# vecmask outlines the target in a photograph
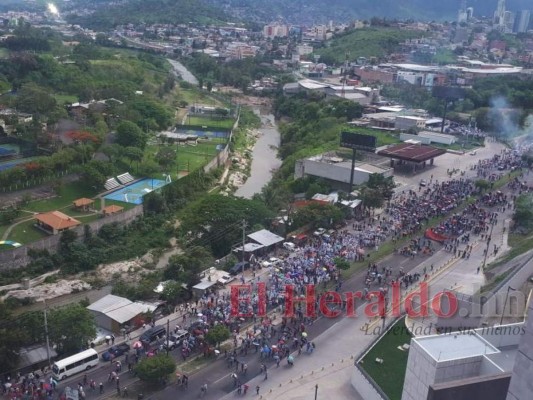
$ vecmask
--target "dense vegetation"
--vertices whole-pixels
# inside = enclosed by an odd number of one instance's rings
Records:
[[[236,87],[246,92],[248,87],[252,80],[260,79],[265,76],[273,72],[272,67],[266,66],[261,64],[259,59],[248,58],[240,60],[232,60],[226,63],[220,64],[212,57],[202,53],[193,53],[191,57],[184,59],[185,64],[199,79],[201,87],[205,83],[207,87],[215,82]]]
[[[424,36],[422,32],[403,30],[388,28],[372,28],[352,30],[337,36],[327,43],[326,47],[317,49],[315,53],[321,56],[320,61],[330,65],[339,65],[345,62],[347,56],[349,61],[358,59],[358,57],[375,58],[379,59],[395,51],[399,43],[411,38],[418,38]]]
[[[161,23],[180,24],[187,24],[193,22],[205,24],[219,22],[226,20],[223,11],[218,8],[206,4],[200,0],[130,0],[130,1],[106,5],[102,4],[93,14],[80,16],[73,14],[67,18],[68,22],[72,24],[79,24],[97,30],[104,30],[112,28],[118,25],[146,23],[147,24]]]

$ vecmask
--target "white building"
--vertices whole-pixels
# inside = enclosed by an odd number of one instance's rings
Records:
[[[410,346],[407,367],[403,389],[402,400],[425,400],[435,398],[452,398],[442,396],[447,393],[453,394],[453,398],[457,400],[470,399],[483,399],[487,400],[504,399],[507,393],[510,377],[518,351],[518,347],[524,328],[524,323],[513,324],[493,327],[487,327],[469,331],[412,338]]]
[[[295,165],[295,179],[311,176],[322,178],[332,182],[349,185],[351,173],[351,161],[346,161],[342,158],[334,156],[322,155],[318,155],[310,158],[298,160]],[[356,163],[354,170],[354,185],[359,185],[367,182],[370,176],[375,173],[381,174],[386,177],[393,176],[393,169],[367,163]]]
[[[266,25],[263,29],[263,34],[266,38],[283,37],[287,37],[289,33],[289,28],[287,25],[279,24],[268,24],[270,25]]]

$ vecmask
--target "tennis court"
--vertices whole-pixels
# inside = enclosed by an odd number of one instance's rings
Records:
[[[0,171],[6,170],[14,167],[18,165],[27,163],[39,157],[27,157],[29,158],[25,158],[13,159],[8,161],[0,162]]]
[[[0,146],[0,159],[1,159],[5,157],[12,157],[18,155],[20,151],[19,147],[17,145],[9,144],[3,144],[1,145]]]
[[[143,200],[143,196],[168,184],[169,182],[163,180],[148,178],[144,179],[121,188],[103,197],[106,199],[113,200],[127,203],[136,204],[142,204]]]

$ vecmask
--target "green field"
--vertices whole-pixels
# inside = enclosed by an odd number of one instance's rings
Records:
[[[173,167],[174,170],[172,174],[173,178],[177,178],[177,170],[191,172],[203,166],[213,159],[217,152],[216,148],[218,144],[223,144],[226,140],[213,139],[211,140],[198,142],[197,146],[182,145],[178,146],[174,145],[173,147],[176,151],[176,163]],[[148,145],[145,154],[145,160],[151,160],[156,161],[156,156],[160,146],[158,145]]]
[[[19,224],[14,227],[11,232],[7,239],[18,242],[22,244],[26,244],[40,239],[49,235],[40,230],[34,227],[35,222],[34,218],[30,220],[26,221]]]
[[[71,104],[77,102],[78,102],[78,100],[77,96],[71,95],[58,94],[54,94],[53,96],[56,100],[58,104],[62,105]]]
[[[231,130],[234,124],[234,119],[230,118],[219,119],[207,117],[191,116],[186,117],[186,123],[189,125],[205,126],[214,128],[218,128],[226,130]]]
[[[405,344],[410,344],[411,336],[406,327],[404,319],[401,319],[392,327],[366,355],[362,361],[361,366],[381,388],[386,393],[390,400],[400,400],[402,396],[402,392],[408,357],[408,351],[398,349],[398,346],[402,346]],[[383,360],[383,364],[377,363],[375,358],[379,358]]]
[[[90,198],[94,197],[97,193],[94,189],[85,186],[79,182],[75,182],[64,185],[60,190],[59,196],[50,199],[32,202],[22,208],[22,209],[38,212],[46,212],[60,209],[70,206],[74,200],[85,197]]]

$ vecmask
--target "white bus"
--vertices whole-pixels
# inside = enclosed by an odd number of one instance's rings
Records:
[[[55,362],[52,367],[53,376],[55,380],[62,380],[77,373],[84,371],[96,366],[99,362],[98,357],[98,353],[93,349],[88,349],[77,354]]]

